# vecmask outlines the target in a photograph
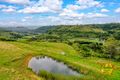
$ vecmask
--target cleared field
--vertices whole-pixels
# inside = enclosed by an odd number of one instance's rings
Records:
[[[80,56],[77,53],[72,47],[67,45],[68,44],[59,43],[41,42],[23,42],[25,43],[17,42],[0,42],[0,80],[45,80],[41,77],[39,77],[32,72],[32,71],[27,68],[28,61],[34,56],[39,56],[43,55],[51,57],[55,59],[63,62],[72,68],[81,73],[85,75],[80,79],[87,80],[119,80],[120,78],[120,63],[112,61],[99,58],[84,58]],[[65,53],[64,55],[61,53]]]

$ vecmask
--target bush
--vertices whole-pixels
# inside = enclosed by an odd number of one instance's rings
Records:
[[[17,41],[14,39],[7,38],[1,37],[0,37],[0,41]]]
[[[39,74],[38,75],[44,78],[46,79],[44,80],[82,80],[81,77],[68,75],[57,74],[48,72],[44,70],[40,70]]]

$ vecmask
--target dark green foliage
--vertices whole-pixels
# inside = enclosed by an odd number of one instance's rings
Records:
[[[109,58],[114,59],[115,59],[119,60],[120,58],[120,42],[114,38],[112,37],[111,37],[107,39],[104,45],[105,47],[106,52],[105,50],[106,54],[108,54]]]
[[[120,32],[116,32],[112,35],[116,38],[114,39],[120,40]]]
[[[81,55],[85,57],[91,57],[89,56],[96,57],[110,58],[112,59],[119,60],[120,58],[120,50],[119,52],[120,45],[117,44],[120,44],[120,24],[118,23],[112,23],[110,24],[97,24],[91,25],[93,24],[83,25],[65,25],[51,26],[47,26],[41,27],[37,29],[33,30],[33,33],[21,33],[5,31],[2,29],[1,28],[0,35],[0,40],[5,41],[15,41],[20,39],[24,39],[28,41],[41,41],[56,42],[60,42],[65,43],[71,46]],[[111,41],[113,43],[109,43],[109,38],[113,37],[115,39]]]
[[[52,28],[56,27],[54,26],[42,26],[44,27],[40,27],[32,31],[35,33],[44,33],[51,29]]]
[[[14,41],[18,40],[18,39],[23,37],[24,36],[19,33],[9,32],[0,32],[0,40],[3,41]]]
[[[44,70],[40,70],[39,74],[38,75],[44,78],[46,79],[44,80],[83,80],[81,77],[77,76],[65,75],[52,73],[48,72]]]
[[[111,57],[109,56],[113,56],[111,58],[113,59],[119,59],[119,55],[120,57],[118,50],[116,50],[116,45],[112,44],[110,45],[115,45],[110,47],[106,47],[106,45],[105,45],[110,37],[114,37],[116,40],[120,40],[120,24],[118,23],[112,23],[110,24],[102,24],[86,25],[65,25],[53,26],[49,26],[49,28],[48,29],[44,27],[43,29],[44,29],[46,33],[42,34],[40,34],[34,38],[36,38],[36,40],[37,40],[53,42],[62,42],[70,45],[77,51],[78,51],[79,54],[85,57],[89,57],[91,56],[96,57],[100,57],[109,58]],[[116,43],[120,43],[119,41]]]

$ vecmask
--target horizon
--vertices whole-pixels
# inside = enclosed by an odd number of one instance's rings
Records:
[[[14,27],[21,26],[33,28],[37,28],[35,27],[32,26],[42,26],[67,25],[74,25],[97,24],[114,23],[120,23],[120,1],[116,0],[16,0],[0,0],[0,26],[7,27],[5,26],[10,26]]]
[[[33,29],[37,29],[41,27],[45,27],[50,26],[50,27],[55,26],[77,26],[75,25],[80,26],[93,25],[98,25],[111,24],[120,24],[120,22],[115,22],[117,23],[113,22],[115,23],[101,23],[89,24],[72,24],[74,25],[70,24],[64,24],[60,25],[62,24],[54,25],[41,25],[43,26],[39,25],[27,26],[20,26],[22,25],[14,26],[1,26],[0,24],[0,28],[22,28]]]

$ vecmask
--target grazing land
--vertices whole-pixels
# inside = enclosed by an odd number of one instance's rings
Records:
[[[104,24],[84,25],[68,25],[50,26],[45,28],[41,27],[37,29],[31,30],[25,32],[21,31],[5,29],[6,28],[0,28],[0,80],[119,80],[120,78],[120,24],[118,23],[112,23],[110,24]],[[83,75],[81,76],[73,76],[58,74],[51,73],[43,70],[37,75],[31,70],[33,69],[28,68],[28,64],[31,58],[36,56],[47,56],[52,58],[58,61],[62,62],[72,69],[76,71],[81,74]],[[42,31],[41,33],[41,29],[43,29]]]

